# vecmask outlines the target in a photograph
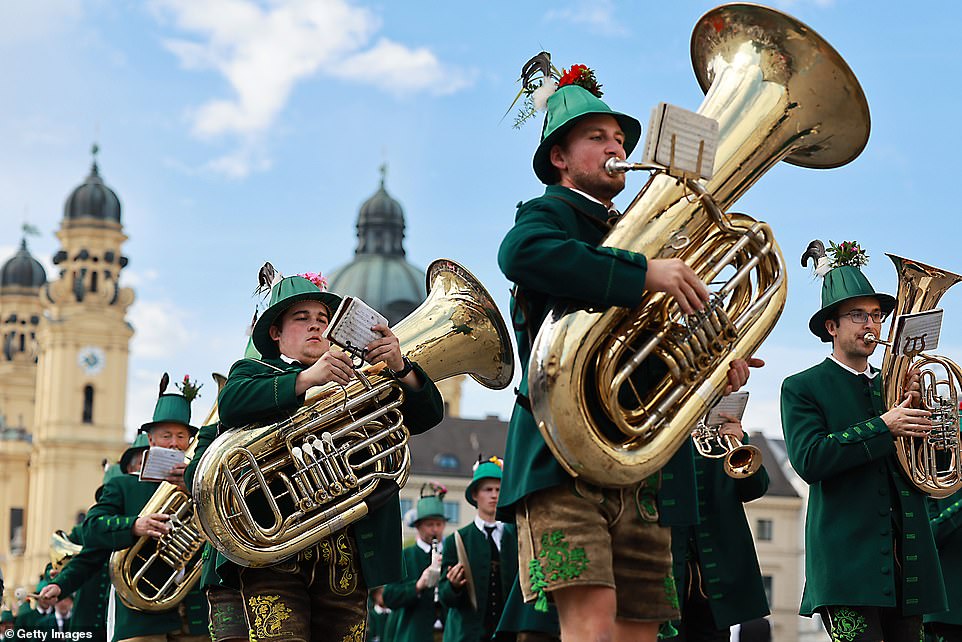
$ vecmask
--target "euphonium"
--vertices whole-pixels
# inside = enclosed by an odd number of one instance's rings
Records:
[[[365,516],[382,502],[393,498],[406,481],[410,467],[409,434],[400,410],[404,389],[391,377],[372,366],[345,387],[329,384],[309,389],[303,407],[291,417],[274,424],[233,429],[216,438],[199,463],[194,481],[193,496],[206,498],[198,507],[200,522],[211,543],[230,560],[244,566],[266,566],[288,558]],[[513,374],[513,353],[506,327],[489,293],[467,270],[451,260],[434,261],[427,270],[428,299],[393,329],[400,341],[401,352],[420,366],[434,382],[465,372],[486,387],[497,389],[507,386]],[[255,507],[265,510],[270,517],[257,519]]]
[[[605,486],[625,486],[638,482],[663,467],[688,436],[693,426],[723,395],[730,360],[751,356],[773,327],[783,307],[786,294],[784,260],[768,226],[745,215],[728,213],[726,209],[779,160],[810,168],[834,168],[853,160],[865,146],[869,131],[868,107],[859,83],[840,55],[809,27],[777,11],[754,5],[727,5],[709,11],[694,28],[691,47],[694,69],[706,96],[699,112],[720,122],[713,178],[706,181],[680,181],[663,174],[654,175],[602,243],[654,258],[682,258],[707,283],[723,280],[703,314],[684,317],[673,300],[662,293],[646,292],[639,307],[590,310],[556,307],[547,317],[533,345],[529,372],[529,390],[534,416],[547,443],[569,474]],[[642,363],[655,379],[638,390],[632,378]],[[610,171],[632,169],[632,164],[617,162],[608,166]]]
[[[733,435],[720,433],[720,426],[707,424],[705,420],[701,420],[691,434],[694,445],[699,454],[704,457],[714,459],[724,458],[723,467],[725,473],[730,477],[737,479],[749,477],[759,470],[763,462],[761,451],[755,446],[748,444],[744,444]]]
[[[50,552],[50,556],[52,568],[59,571],[77,554],[83,549],[82,545],[75,543],[69,539],[67,534],[62,530],[57,530],[51,535]]]
[[[926,438],[896,437],[896,454],[905,475],[919,490],[935,498],[944,498],[962,488],[962,472],[960,460],[959,391],[962,384],[962,371],[956,363],[945,357],[922,353],[925,344],[916,345],[910,357],[898,346],[892,346],[896,329],[893,321],[888,341],[880,341],[869,333],[864,338],[887,346],[882,365],[883,381],[883,397],[886,409],[903,402],[905,376],[911,368],[919,371],[921,388],[921,408],[931,412],[932,430]],[[894,264],[898,275],[898,287],[893,317],[934,309],[942,295],[952,286],[962,280],[962,276],[893,254],[887,254]]]
[[[109,568],[110,577],[119,598],[130,608],[141,611],[152,612],[168,610],[178,605],[199,580],[202,568],[201,556],[205,539],[196,518],[195,504],[192,498],[176,486],[163,481],[138,515],[143,516],[155,513],[169,514],[170,531],[158,539],[143,535],[129,548],[114,552],[110,557]],[[217,422],[218,413],[216,401],[202,425]],[[185,460],[189,462],[196,447],[196,437],[185,453]],[[222,375],[214,372],[213,376],[219,390],[227,379]]]

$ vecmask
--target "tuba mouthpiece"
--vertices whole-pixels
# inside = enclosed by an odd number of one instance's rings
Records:
[[[618,173],[625,173],[635,168],[633,164],[616,157],[611,157],[605,162],[604,167],[607,173],[612,176]]]

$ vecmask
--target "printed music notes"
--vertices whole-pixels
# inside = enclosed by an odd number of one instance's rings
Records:
[[[735,418],[739,420],[743,417],[747,404],[749,396],[747,391],[733,393],[722,398],[711,410],[708,415],[707,425],[712,426],[718,426],[724,424],[726,420],[720,416],[724,414]]]
[[[333,343],[343,348],[353,356],[363,359],[365,347],[382,335],[370,329],[375,325],[380,324],[387,325],[387,319],[360,299],[356,297],[345,297],[331,319],[323,335]]]
[[[139,476],[139,480],[154,482],[161,481],[165,481],[175,465],[184,462],[185,458],[185,453],[180,450],[154,446],[145,451],[142,467]]]
[[[938,345],[943,314],[943,310],[937,308],[931,310],[898,316],[895,321],[895,329],[892,347],[896,354],[903,356],[914,357],[923,351],[932,352]]]

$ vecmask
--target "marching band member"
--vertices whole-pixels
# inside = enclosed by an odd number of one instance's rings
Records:
[[[86,546],[114,551],[128,548],[144,535],[158,539],[170,530],[168,515],[156,513],[140,517],[140,512],[153,496],[161,482],[140,481],[136,475],[124,474],[109,479],[104,485],[100,499],[88,512],[84,522],[84,541]],[[206,602],[196,588],[189,593],[178,607],[166,611],[147,613],[128,608],[119,598],[114,597],[115,611],[114,641],[161,642],[175,639],[179,642],[201,642],[207,638]],[[186,380],[182,389],[184,394],[166,393],[167,375],[161,380],[161,393],[156,404],[152,421],[144,424],[140,430],[146,432],[149,446],[185,450],[196,428],[190,425],[190,407],[196,388]],[[183,488],[184,463],[174,465],[165,480]]]
[[[523,376],[509,426],[499,508],[517,520],[522,590],[526,601],[543,606],[549,596],[556,602],[563,639],[654,641],[661,622],[678,616],[670,559],[670,530],[657,524],[657,511],[631,510],[640,497],[657,493],[658,474],[629,488],[600,488],[572,478],[555,458],[540,433],[529,408],[527,373],[531,343],[552,305],[569,300],[597,308],[638,305],[646,291],[667,292],[686,314],[702,310],[710,292],[695,272],[680,259],[651,259],[630,251],[600,246],[614,212],[611,200],[625,188],[625,174],[608,175],[603,165],[609,158],[625,158],[638,143],[642,127],[635,118],[612,111],[600,98],[593,72],[579,65],[563,76],[556,91],[547,98],[545,127],[533,160],[535,174],[547,187],[543,196],[519,205],[514,225],[502,242],[497,259],[504,275],[516,284],[511,306]],[[730,387],[737,390],[748,379],[748,363],[736,359],[729,370]],[[639,381],[642,392],[653,384]]]
[[[502,474],[503,462],[495,456],[486,461],[479,461],[473,473],[473,478],[465,491],[465,499],[478,510],[474,520],[458,530],[467,554],[477,603],[475,608],[469,600],[467,573],[459,560],[454,534],[448,536],[444,543],[440,592],[441,601],[448,609],[444,637],[444,642],[487,642],[493,638],[512,584],[518,574],[517,537],[514,525],[506,525],[495,518]]]
[[[681,621],[677,624],[678,636],[670,639],[674,642],[717,642],[730,640],[730,626],[767,615],[769,610],[751,532],[742,504],[764,496],[769,484],[769,475],[763,466],[752,475],[737,480],[725,473],[723,458],[695,457],[695,477],[698,487],[698,504],[699,520],[697,525],[672,527],[672,553],[674,573],[680,596]],[[719,429],[720,435],[731,435],[744,444],[747,440],[738,419],[724,415],[726,421]]]
[[[219,555],[215,567],[220,578],[242,592],[252,639],[351,640],[364,638],[368,589],[400,578],[400,507],[396,496],[358,521],[288,560],[263,568],[240,568]],[[285,419],[302,407],[307,389],[330,382],[345,385],[354,377],[351,360],[344,352],[332,350],[322,335],[341,298],[300,275],[279,280],[272,288],[270,304],[253,327],[252,340],[262,359],[242,359],[233,365],[218,400],[221,423],[228,428]],[[402,408],[407,428],[415,435],[439,423],[444,413],[440,394],[425,372],[401,355],[398,338],[385,325],[372,328],[383,335],[367,346],[367,360],[372,363],[383,362],[404,387],[405,399]]]
[[[805,531],[805,584],[800,613],[807,616],[819,613],[832,639],[856,642],[917,642],[921,637],[922,615],[946,609],[942,576],[926,509],[925,496],[904,478],[896,459],[893,436],[923,437],[932,427],[928,412],[917,408],[919,400],[919,374],[910,372],[905,400],[893,408],[883,408],[882,373],[867,362],[877,343],[864,340],[867,332],[879,336],[882,321],[897,305],[893,296],[876,292],[858,266],[865,264],[865,253],[853,242],[831,247],[835,258],[822,283],[821,308],[810,319],[809,328],[821,341],[832,344],[832,353],[822,362],[783,381],[781,393],[781,417],[788,455],[795,470],[810,486]]]
[[[443,499],[446,489],[432,484],[432,494],[422,496],[418,501],[412,526],[417,530],[416,542],[402,551],[403,574],[399,581],[385,585],[382,597],[384,605],[392,610],[393,628],[389,639],[393,642],[416,642],[441,641],[446,618],[443,606],[439,599],[439,582],[442,571],[441,551],[440,547],[447,518],[444,514]]]

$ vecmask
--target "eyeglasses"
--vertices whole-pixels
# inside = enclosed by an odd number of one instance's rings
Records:
[[[846,316],[850,318],[853,323],[858,324],[864,324],[870,318],[875,323],[880,323],[885,319],[885,315],[879,311],[870,313],[860,310],[854,310],[837,316],[841,317]]]

